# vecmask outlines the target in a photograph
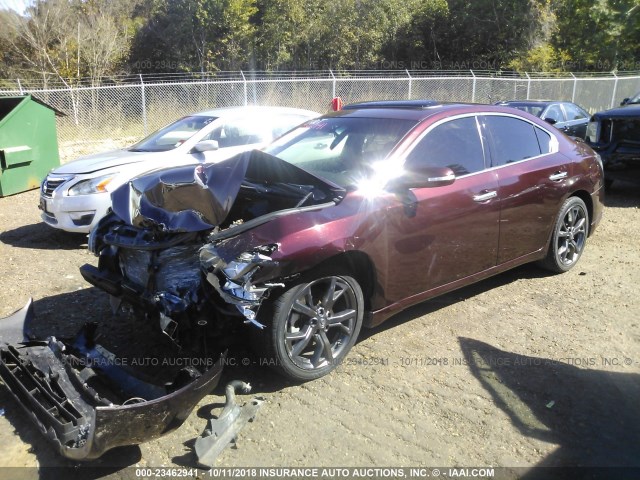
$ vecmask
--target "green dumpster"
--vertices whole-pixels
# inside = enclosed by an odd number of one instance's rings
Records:
[[[37,188],[42,180],[52,168],[60,164],[56,132],[55,116],[64,114],[34,97],[29,95],[16,97],[0,97],[0,197],[14,194]]]

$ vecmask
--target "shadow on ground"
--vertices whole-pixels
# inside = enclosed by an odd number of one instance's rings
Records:
[[[640,374],[632,373],[634,366],[627,366],[631,373],[615,373],[596,369],[602,364],[603,359],[550,359],[520,355],[498,349],[488,344],[468,338],[459,338],[460,347],[470,371],[491,395],[496,405],[510,417],[512,423],[523,435],[559,445],[558,449],[539,463],[536,467],[587,467],[578,478],[626,478],[623,470],[596,470],[600,468],[640,467],[640,411],[637,406],[640,395]],[[532,470],[521,478],[569,478],[567,471],[555,468]],[[616,359],[621,365],[625,365],[625,359]]]
[[[636,208],[640,207],[640,191],[637,183],[617,180],[613,182],[612,186],[606,189],[604,202],[607,207],[620,208]]]
[[[83,249],[87,247],[87,234],[71,233],[52,228],[42,222],[33,224],[21,226],[17,228],[0,233],[0,242],[20,248],[50,249],[57,250],[70,250]]]

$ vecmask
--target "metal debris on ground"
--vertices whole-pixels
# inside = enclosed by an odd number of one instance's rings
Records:
[[[238,405],[236,401],[236,389],[244,393],[249,393],[251,389],[250,384],[236,380],[227,384],[225,392],[226,399],[224,408],[218,418],[210,418],[202,435],[196,439],[195,450],[199,464],[210,468],[214,466],[217,458],[230,442],[235,444],[238,434],[247,423],[253,420],[264,402],[264,398],[256,397],[242,406]]]

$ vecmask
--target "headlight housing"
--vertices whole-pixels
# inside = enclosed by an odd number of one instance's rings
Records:
[[[596,121],[589,121],[586,132],[586,137],[589,142],[593,144],[598,143],[599,136],[600,122]]]
[[[111,174],[102,176],[91,179],[81,181],[77,183],[68,190],[68,195],[71,196],[85,195],[103,193],[107,191],[106,189],[109,183],[114,179],[117,174],[113,173]]]

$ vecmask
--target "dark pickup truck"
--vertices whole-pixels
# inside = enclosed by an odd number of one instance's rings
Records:
[[[605,169],[605,175],[607,186],[617,179],[632,180],[640,182],[640,92],[633,97],[625,99],[619,107],[594,114],[587,128],[587,142],[602,158]]]

